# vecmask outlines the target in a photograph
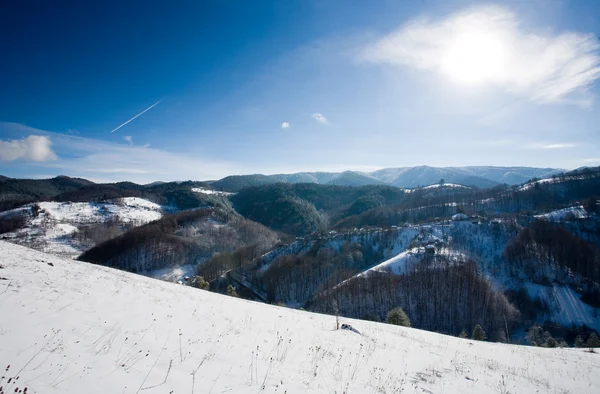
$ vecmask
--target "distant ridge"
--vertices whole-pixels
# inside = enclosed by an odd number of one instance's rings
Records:
[[[562,172],[565,170],[553,168],[515,167],[476,166],[458,167],[443,167],[417,166],[411,167],[387,168],[371,172],[346,171],[342,172],[303,172],[299,173],[267,175],[259,174],[229,176],[211,183],[212,187],[219,190],[234,192],[238,191],[245,187],[266,185],[280,182],[287,183],[311,183],[350,186],[379,185],[385,184],[403,188],[413,188],[437,183],[442,179],[446,182],[481,188],[490,188],[500,184],[517,185],[534,178],[543,179]]]

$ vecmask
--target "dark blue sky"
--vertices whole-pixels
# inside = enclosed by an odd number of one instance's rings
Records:
[[[274,172],[355,168],[360,169],[422,164],[441,165],[492,164],[536,165],[570,168],[600,162],[600,153],[584,141],[598,142],[597,90],[598,49],[588,38],[600,33],[600,7],[597,1],[502,1],[492,4],[501,11],[475,1],[241,1],[5,1],[0,3],[0,160],[0,172],[14,176],[41,176],[65,173],[104,179],[172,179],[218,177],[231,172]],[[511,76],[496,70],[496,65],[470,55],[495,42],[448,41],[443,47],[428,41],[406,46],[401,33],[422,37],[442,31],[458,21],[461,13],[486,8],[475,15],[487,25],[493,16],[510,13],[506,24],[492,28],[490,37],[502,36],[500,47],[510,52],[502,66]],[[144,158],[154,154],[189,158],[190,167],[153,170]],[[45,135],[55,156],[45,161],[27,154],[29,135]],[[475,139],[479,145],[446,150],[451,141]],[[587,66],[565,76],[556,73],[583,59]],[[161,99],[161,103],[115,132],[109,132]],[[546,75],[541,81],[526,71],[530,63],[545,65],[536,75]],[[424,47],[435,57],[451,56],[440,64],[431,59],[422,60]],[[416,155],[410,144],[430,143],[427,153]],[[134,161],[113,165],[94,160],[118,161],[122,155],[138,158]],[[547,47],[535,46],[533,36],[542,37]],[[494,151],[478,156],[471,153],[492,146]],[[387,38],[393,46],[373,48]],[[581,39],[563,43],[571,32]],[[477,36],[488,37],[488,33],[475,26]],[[433,136],[434,143],[422,140],[423,136]],[[586,73],[586,80],[577,82],[577,76]],[[409,30],[420,23],[425,30]],[[574,52],[567,61],[560,54]],[[469,74],[478,80],[465,81]],[[2,154],[8,150],[23,154]],[[540,55],[528,59],[526,53]]]

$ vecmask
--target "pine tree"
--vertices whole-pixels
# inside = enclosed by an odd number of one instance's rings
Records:
[[[600,348],[600,338],[595,334],[597,333],[592,333],[588,338],[587,343],[587,347],[592,348]]]
[[[558,346],[562,348],[566,348],[569,347],[569,344],[563,339],[559,342]]]
[[[544,330],[539,326],[535,325],[530,327],[527,333],[526,338],[528,342],[531,346],[541,346],[547,341],[544,337]]]
[[[546,341],[544,345],[544,346],[549,348],[553,348],[557,347],[558,344],[556,340],[551,336],[549,336]]]
[[[468,335],[465,329],[463,329],[460,334],[459,337],[462,338],[468,338]]]
[[[485,331],[483,329],[478,323],[474,328],[472,334],[472,339],[482,341],[486,339]]]
[[[227,295],[233,297],[238,297],[238,295],[235,289],[232,285],[228,285],[227,290]]]
[[[411,323],[409,318],[401,307],[398,307],[393,309],[388,313],[387,318],[387,323],[406,327],[411,327]]]
[[[574,345],[574,346],[578,348],[582,348],[585,347],[585,342],[582,336],[580,335],[578,335],[575,340]]]

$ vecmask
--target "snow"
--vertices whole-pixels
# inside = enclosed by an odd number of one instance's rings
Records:
[[[543,183],[562,183],[567,181],[587,179],[587,175],[581,175],[571,174],[573,175],[568,175],[564,177],[553,177],[541,179],[532,182],[526,183],[519,187],[518,190],[523,191],[530,189],[535,186],[536,183],[542,184]]]
[[[390,272],[399,275],[403,273],[407,272],[410,264],[419,261],[419,256],[418,252],[418,248],[414,248],[400,253],[398,255],[391,258],[367,270],[359,275],[362,275],[371,271]]]
[[[98,223],[106,221],[116,217],[122,222],[145,223],[162,218],[161,215],[162,206],[143,199],[134,197],[129,197],[108,202],[100,203],[87,202],[83,203],[61,202],[42,202],[38,203],[41,209],[52,219],[59,221],[66,221],[74,223]]]
[[[470,218],[469,216],[463,213],[458,213],[452,216],[452,220],[456,221],[469,220]]]
[[[544,178],[546,179],[541,179],[536,181],[527,183],[518,188],[519,191],[524,191],[530,189],[534,187],[536,183],[542,184],[543,183],[558,183],[560,182],[559,178]]]
[[[536,218],[544,219],[550,221],[557,222],[576,219],[584,219],[588,217],[588,214],[582,205],[565,208],[544,214],[536,215]]]
[[[235,193],[220,191],[213,190],[205,188],[200,187],[198,188],[193,188],[191,189],[193,192],[211,195],[228,196],[236,194]]]
[[[560,285],[555,283],[550,286],[545,286],[526,282],[525,288],[531,297],[538,297],[546,302],[551,309],[549,313],[543,317],[541,323],[545,320],[549,320],[555,323],[566,327],[586,325],[600,332],[600,314],[594,312],[594,308],[580,300],[581,296],[568,286]]]
[[[463,185],[450,183],[445,183],[443,184],[435,184],[423,187],[422,189],[428,189],[444,187],[451,188],[469,188]]]
[[[195,275],[196,268],[196,264],[185,264],[180,266],[164,268],[140,273],[143,275],[162,280],[177,283],[178,281],[182,281],[187,277],[191,277]]]
[[[88,225],[113,221],[139,226],[161,218],[163,210],[168,212],[168,208],[144,199],[135,197],[128,197],[119,199],[96,203],[92,202],[40,202],[36,204],[41,208],[38,215],[34,217],[32,209],[34,204],[30,204],[8,211],[2,212],[1,217],[8,217],[16,215],[24,215],[26,219],[26,226],[14,232],[3,234],[3,238],[19,244],[30,246],[42,251],[64,257],[75,258],[85,250],[86,246],[73,236],[78,230],[77,226]]]
[[[27,387],[27,393],[261,393],[523,393],[544,392],[597,393],[600,386],[600,356],[581,349],[549,349],[472,341],[409,328],[342,318],[340,323],[349,324],[359,332],[335,329],[335,317],[246,301],[90,264],[62,259],[0,241],[0,277],[0,309],[0,366],[3,370],[1,385],[7,393]]]

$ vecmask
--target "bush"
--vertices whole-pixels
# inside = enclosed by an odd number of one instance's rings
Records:
[[[195,276],[193,283],[193,284],[196,288],[205,290],[209,290],[210,286],[209,282],[204,279],[204,277],[200,276]]]
[[[26,220],[23,215],[16,215],[11,217],[0,219],[0,234],[12,232],[17,230],[25,226]]]
[[[574,345],[574,346],[578,348],[582,348],[585,347],[585,342],[582,336],[580,335],[578,335],[575,340]]]
[[[468,335],[465,329],[463,329],[459,335],[460,338],[468,338]]]
[[[390,324],[407,327],[411,326],[410,320],[404,311],[401,307],[398,307],[393,309],[388,313],[386,321],[389,325]]]
[[[475,340],[482,341],[486,339],[486,335],[485,332],[482,327],[478,324],[474,327],[472,334],[472,339]]]
[[[238,295],[235,289],[232,285],[228,285],[227,290],[227,295],[233,297],[238,297]]]

